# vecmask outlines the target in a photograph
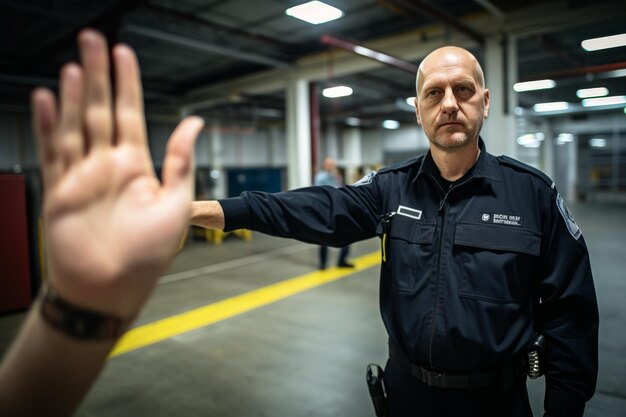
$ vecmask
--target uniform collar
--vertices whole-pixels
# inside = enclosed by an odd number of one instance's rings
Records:
[[[479,144],[480,154],[477,161],[468,173],[468,177],[479,178],[487,178],[496,181],[501,181],[501,177],[499,173],[495,168],[492,161],[492,156],[486,152],[486,148],[483,139],[479,136]],[[429,150],[425,156],[416,175],[412,181],[416,181],[420,176],[426,173],[436,177],[440,175],[439,170],[435,163]]]

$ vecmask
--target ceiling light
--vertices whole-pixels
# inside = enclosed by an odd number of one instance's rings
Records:
[[[337,19],[343,16],[343,12],[339,9],[319,1],[311,1],[288,9],[284,12],[290,16],[294,17],[313,24],[320,24]]]
[[[570,105],[566,102],[549,102],[545,103],[538,103],[533,106],[533,110],[537,112],[541,112],[558,111],[567,110],[569,106]]]
[[[322,93],[324,97],[331,98],[335,98],[347,96],[351,95],[353,92],[352,88],[345,86],[335,86],[337,87],[332,87],[324,89]]]
[[[600,97],[607,96],[609,92],[607,88],[603,87],[598,87],[594,88],[580,89],[576,92],[577,97],[582,98],[580,99],[595,97]]]
[[[526,134],[521,136],[517,138],[517,143],[522,146],[527,147],[537,147],[539,146],[539,142],[537,138],[536,138],[534,134],[530,133],[531,134]]]
[[[567,133],[561,133],[556,137],[557,145],[561,145],[565,143],[573,142],[574,137],[573,134]]]
[[[626,96],[612,96],[608,97],[591,98],[582,100],[583,107],[591,107],[598,106],[613,105],[626,104]]]
[[[348,117],[345,119],[345,123],[350,126],[356,127],[361,125],[361,121],[359,118],[355,117]]]
[[[405,102],[409,105],[413,107],[415,107],[415,100],[416,98],[417,97],[414,96],[406,98]]]
[[[398,121],[394,120],[384,120],[382,124],[382,126],[386,129],[397,129],[400,127],[400,123]]]
[[[591,147],[602,148],[606,147],[607,142],[606,139],[602,138],[592,138],[589,140],[589,144]]]
[[[518,92],[529,91],[554,88],[556,85],[556,81],[548,79],[543,79],[545,80],[540,80],[524,82],[515,83],[513,87],[514,91]]]
[[[606,49],[618,47],[622,46],[626,46],[626,34],[619,34],[615,35],[597,38],[589,39],[582,41],[581,43],[581,47],[587,51],[593,51]]]

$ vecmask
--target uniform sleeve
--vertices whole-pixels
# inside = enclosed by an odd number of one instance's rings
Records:
[[[359,186],[349,186],[337,188],[329,186],[308,187],[280,193],[244,192],[240,197],[220,200],[225,216],[225,231],[241,228],[246,228],[275,236],[293,238],[304,242],[332,246],[342,246],[374,236],[378,220],[378,183],[374,181],[370,184]]]
[[[543,334],[547,340],[546,355],[546,390],[544,404],[546,416],[566,417],[583,416],[585,402],[591,398],[595,390],[598,364],[598,310],[588,251],[580,230],[559,195],[554,191],[551,196],[548,218],[544,225],[542,239],[543,269],[539,286],[540,301],[537,307],[536,330]]]

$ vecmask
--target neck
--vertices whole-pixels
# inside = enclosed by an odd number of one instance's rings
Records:
[[[443,178],[449,181],[456,181],[468,172],[476,162],[480,154],[480,150],[478,146],[478,140],[461,148],[455,149],[446,149],[431,145],[430,149],[431,155]]]

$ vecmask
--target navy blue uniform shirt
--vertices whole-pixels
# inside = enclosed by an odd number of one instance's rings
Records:
[[[219,201],[225,213],[225,230],[244,228],[321,245],[342,246],[375,236],[381,236],[383,257],[380,286],[380,304],[382,317],[391,340],[414,362],[435,370],[451,372],[472,371],[496,367],[525,351],[535,331],[544,335],[547,341],[546,393],[545,408],[549,415],[582,415],[584,404],[594,393],[597,373],[598,310],[588,253],[582,234],[550,179],[539,171],[508,157],[489,155],[480,138],[480,155],[476,163],[463,177],[449,186],[438,181],[439,173],[430,153],[369,175],[355,184],[337,189],[329,186],[304,188],[280,193],[245,192],[239,197]]]

